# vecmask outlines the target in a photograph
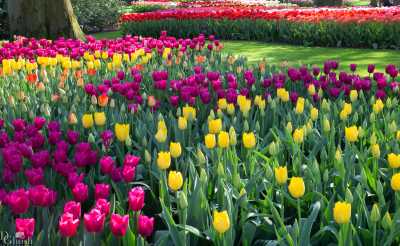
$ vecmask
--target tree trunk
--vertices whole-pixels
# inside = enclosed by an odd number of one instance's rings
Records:
[[[21,35],[29,37],[55,39],[61,36],[68,38],[75,38],[84,39],[84,34],[81,29],[73,12],[73,9],[70,0],[13,0],[8,2],[8,10],[10,29],[11,35]]]

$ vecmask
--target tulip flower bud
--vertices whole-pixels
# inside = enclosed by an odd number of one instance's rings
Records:
[[[208,117],[208,121],[214,120],[215,118],[214,110],[211,110],[209,116]]]
[[[88,137],[88,142],[94,144],[95,142],[95,138],[93,134],[91,132]]]
[[[244,132],[248,132],[249,130],[249,125],[247,120],[245,120],[244,123],[243,130]]]
[[[217,112],[217,114],[219,118],[223,118],[224,115],[221,109],[218,109]]]
[[[182,116],[182,112],[180,107],[179,109],[178,107],[176,115],[177,117],[181,117]]]
[[[236,171],[233,175],[232,180],[233,185],[236,189],[240,189],[241,185],[241,181],[240,176]]]
[[[186,209],[188,206],[187,196],[186,196],[185,192],[181,191],[178,191],[177,193],[177,197],[178,201],[179,209]]]
[[[131,136],[128,136],[125,141],[125,144],[129,149],[132,145],[132,141],[130,137]]]
[[[324,118],[323,123],[323,130],[326,134],[327,133],[330,131],[330,123],[328,119],[326,118]]]
[[[380,216],[380,211],[378,205],[375,203],[372,208],[370,216],[370,218],[373,223],[377,223],[380,219],[381,215]]]
[[[335,159],[338,161],[342,161],[342,152],[340,148],[337,148],[336,152],[335,153]]]
[[[152,160],[151,155],[148,150],[145,150],[145,162],[147,163],[151,163],[151,158]]]
[[[275,110],[277,105],[276,104],[276,100],[274,99],[270,102],[271,108],[271,109]]]
[[[243,197],[243,199],[241,199],[240,206],[243,208],[246,208],[248,203],[247,194],[246,190],[243,187],[240,191],[239,196],[241,198]]]
[[[293,130],[293,127],[291,122],[289,121],[286,126],[287,131],[291,134]]]
[[[148,144],[147,140],[147,139],[148,138],[144,137],[142,139],[142,144],[143,146],[147,146],[147,142]]]
[[[370,116],[370,122],[372,123],[376,121],[376,117],[374,113],[371,113]]]
[[[392,109],[393,103],[392,105],[392,100],[389,96],[386,101],[386,107],[390,109],[391,107]]]
[[[270,165],[267,165],[265,169],[265,177],[269,179],[269,180],[274,178],[274,172],[271,167]]]
[[[200,181],[203,185],[207,184],[208,180],[208,177],[206,172],[204,168],[201,168],[200,175]]]
[[[276,143],[275,142],[271,142],[269,146],[268,147],[269,152],[271,156],[273,156],[277,154],[278,152],[278,147]]]
[[[115,108],[115,101],[116,100],[112,99],[110,101],[110,108]]]
[[[353,201],[353,196],[349,188],[346,189],[345,199],[348,203],[352,203]]]
[[[389,129],[391,134],[396,133],[397,129],[397,125],[395,121],[394,120],[389,124]]]
[[[323,182],[326,183],[329,181],[329,173],[328,169],[325,169],[324,173],[323,174]]]
[[[197,148],[197,160],[201,166],[204,166],[205,162],[206,164],[206,159],[203,153],[200,148]]]
[[[327,100],[324,98],[322,102],[321,108],[326,112],[328,112],[330,107],[330,106]]]
[[[358,116],[359,118],[358,113],[359,112],[355,112],[353,118],[354,122],[358,122]]]
[[[120,108],[120,114],[122,114],[123,115],[126,111],[126,107],[124,103],[123,103]]]
[[[22,103],[21,107],[21,111],[25,113],[28,112],[28,109],[25,103]]]
[[[94,113],[96,111],[94,106],[92,105],[90,105],[89,110],[89,112]]]
[[[373,133],[370,138],[370,144],[372,145],[376,144],[377,140],[377,138],[375,134],[376,133]]]
[[[392,220],[390,215],[387,211],[382,219],[381,223],[383,228],[386,230],[390,230],[392,227]]]
[[[97,97],[94,95],[92,95],[91,98],[91,104],[93,105],[97,105]]]
[[[230,145],[235,146],[237,143],[237,136],[234,128],[233,127],[232,125],[229,130],[229,133]]]
[[[225,176],[225,172],[223,164],[220,162],[218,163],[217,172],[218,176],[222,178]]]

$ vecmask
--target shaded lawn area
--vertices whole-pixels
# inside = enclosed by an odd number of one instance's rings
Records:
[[[224,46],[224,52],[238,56],[239,55],[247,57],[250,63],[256,63],[264,58],[268,64],[279,64],[286,62],[290,65],[312,64],[321,65],[324,61],[333,59],[339,61],[341,69],[348,70],[349,64],[354,63],[358,65],[358,72],[366,71],[361,74],[367,74],[367,68],[368,64],[376,64],[378,70],[382,71],[386,65],[391,63],[396,65],[400,65],[400,51],[392,50],[355,49],[349,48],[336,48],[314,47],[308,47],[292,45],[251,41],[228,41],[226,40],[222,42]],[[120,37],[121,33],[117,31],[113,32],[100,33],[93,35],[97,38],[108,38],[108,39]]]

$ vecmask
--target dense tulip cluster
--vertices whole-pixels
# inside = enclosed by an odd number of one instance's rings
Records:
[[[363,76],[355,64],[343,69],[338,61],[328,61],[320,66],[276,67],[261,62],[256,66],[247,64],[245,59],[225,55],[219,51],[224,47],[214,36],[201,35],[192,39],[175,39],[163,33],[160,38],[127,37],[111,41],[89,39],[85,42],[61,39],[54,42],[22,38],[1,48],[2,64],[0,71],[0,141],[1,169],[0,200],[1,204],[0,231],[16,232],[19,239],[33,239],[38,245],[77,244],[170,245],[214,245],[255,244],[316,245],[334,243],[345,246],[349,241],[360,245],[381,242],[387,245],[398,244],[400,225],[400,156],[399,67],[391,63],[381,72],[371,64]]]

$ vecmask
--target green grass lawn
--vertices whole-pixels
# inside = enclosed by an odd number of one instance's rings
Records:
[[[400,51],[390,50],[357,49],[345,48],[306,47],[293,45],[247,41],[221,41],[224,45],[224,52],[236,55],[246,56],[251,64],[263,59],[272,64],[279,64],[283,62],[288,62],[289,65],[312,64],[320,65],[327,60],[334,59],[339,61],[342,69],[347,69],[349,64],[354,63],[359,64],[359,71],[364,71],[366,75],[366,69],[368,64],[376,64],[378,69],[381,70],[389,63],[400,65]],[[101,33],[93,35],[97,38],[114,38],[122,36],[120,32],[110,32],[108,33]]]

